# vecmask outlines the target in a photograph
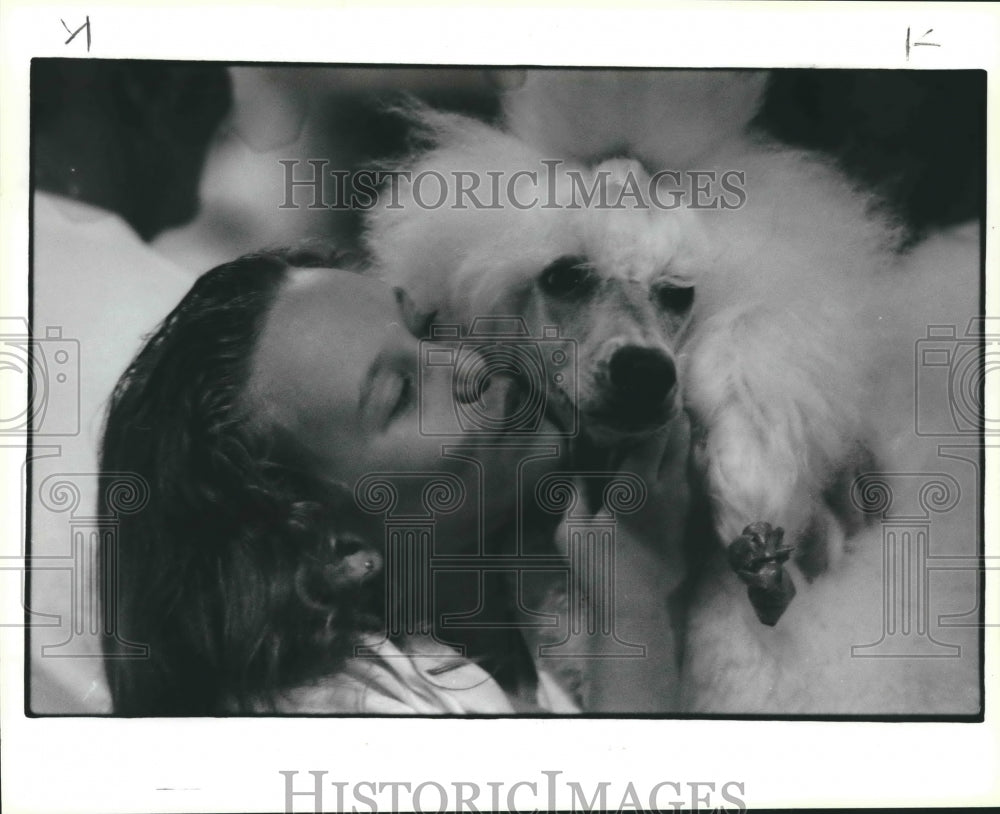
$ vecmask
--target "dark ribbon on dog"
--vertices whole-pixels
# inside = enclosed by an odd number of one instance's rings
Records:
[[[782,545],[784,531],[781,527],[773,528],[766,522],[758,522],[745,527],[742,535],[728,546],[729,564],[742,582],[748,586],[748,596],[759,620],[765,625],[774,626],[783,614],[797,592],[791,577],[782,565],[790,556],[795,547]]]

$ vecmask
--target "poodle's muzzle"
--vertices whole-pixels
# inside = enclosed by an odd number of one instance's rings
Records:
[[[679,388],[676,364],[673,355],[667,348],[653,344],[624,343],[613,340],[608,342],[598,358],[594,375],[594,390],[591,404],[581,404],[584,428],[595,438],[610,440],[644,434],[660,428],[671,420],[679,407]]]

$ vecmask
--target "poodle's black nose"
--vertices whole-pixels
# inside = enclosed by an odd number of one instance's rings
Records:
[[[676,369],[673,359],[662,350],[632,345],[618,348],[612,355],[609,365],[610,382],[618,397],[630,401],[634,400],[648,407],[658,406],[671,394],[677,382]]]

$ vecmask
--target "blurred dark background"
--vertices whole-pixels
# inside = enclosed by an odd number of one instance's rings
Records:
[[[143,238],[184,266],[198,271],[254,248],[315,236],[330,238],[346,249],[357,248],[362,212],[280,207],[285,190],[281,160],[321,158],[338,170],[368,169],[405,152],[410,142],[405,119],[391,109],[409,94],[433,106],[494,120],[499,117],[504,72],[467,68],[292,66],[227,66],[217,63],[35,59],[32,72],[33,175],[36,188],[87,201],[123,215]],[[974,219],[984,213],[986,78],[984,71],[779,70],[772,72],[761,108],[751,126],[784,142],[829,154],[853,180],[879,191],[909,227],[914,240],[929,231]],[[202,207],[192,221],[198,196]]]
[[[880,191],[918,235],[932,228],[949,226],[980,216],[984,211],[986,100],[986,71],[910,71],[782,70],[772,73],[762,107],[754,124],[784,142],[829,153],[851,177]]]

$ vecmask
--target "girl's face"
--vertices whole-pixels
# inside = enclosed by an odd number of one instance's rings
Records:
[[[426,514],[425,487],[435,473],[449,473],[461,479],[467,495],[456,510],[438,513],[437,538],[453,550],[475,547],[477,529],[489,530],[514,518],[520,494],[528,496],[539,476],[559,467],[561,461],[550,439],[504,440],[500,433],[444,437],[421,432],[421,427],[456,427],[453,367],[425,366],[421,372],[420,344],[406,323],[392,291],[380,281],[351,272],[327,269],[294,269],[272,308],[258,341],[252,368],[250,396],[256,411],[289,432],[302,448],[315,456],[324,475],[353,489],[365,475],[386,474],[398,492],[395,514]],[[499,420],[517,403],[516,385],[507,377],[495,377],[475,405],[477,415]]]

